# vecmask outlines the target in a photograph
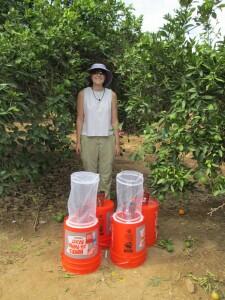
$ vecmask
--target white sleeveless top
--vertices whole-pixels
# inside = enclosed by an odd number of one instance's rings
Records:
[[[105,88],[105,92],[103,97],[103,91],[97,92],[99,91],[93,91],[91,87],[84,88],[84,100],[83,104],[84,108],[84,120],[82,130],[82,135],[91,136],[108,136],[113,134],[112,125],[111,115],[112,99],[112,90]]]

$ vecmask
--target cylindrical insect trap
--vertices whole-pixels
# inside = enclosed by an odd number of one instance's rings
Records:
[[[96,217],[96,201],[99,179],[99,175],[94,173],[81,171],[82,172],[76,172],[71,174],[71,189],[68,201],[68,210],[69,214],[64,223],[64,248],[62,254],[62,264],[65,270],[77,274],[86,274],[94,271],[99,267],[101,260],[101,256],[99,246],[99,223]]]
[[[117,209],[112,218],[112,238],[110,252],[111,260],[117,265],[121,267],[128,268],[136,267],[140,265],[145,261],[146,257],[145,232],[145,225],[142,213],[143,189],[143,174],[135,171],[127,171],[129,170],[118,173],[116,178],[117,198]]]

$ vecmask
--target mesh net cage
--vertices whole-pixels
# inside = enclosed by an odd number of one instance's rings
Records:
[[[68,219],[68,224],[73,227],[85,227],[93,225],[97,221],[96,216],[96,200],[99,181],[99,174],[91,172],[81,171],[79,172],[75,172],[71,174],[71,188],[69,197],[68,202],[68,210],[69,214]]]
[[[121,172],[117,174],[116,181],[117,203],[117,208],[115,216],[117,219],[126,222],[136,222],[140,220],[142,216],[141,209],[142,211],[143,191],[144,193],[143,185],[144,179],[142,173],[135,171],[127,170]]]

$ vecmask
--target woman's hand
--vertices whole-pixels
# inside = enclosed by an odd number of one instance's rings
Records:
[[[77,141],[75,149],[77,154],[79,155],[81,152],[81,144],[82,143],[78,142]]]

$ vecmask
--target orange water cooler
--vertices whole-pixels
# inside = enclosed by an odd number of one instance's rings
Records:
[[[98,219],[99,223],[99,244],[102,249],[106,249],[110,247],[111,241],[111,221],[114,210],[114,204],[113,200],[105,199],[105,193],[103,192],[99,192],[97,196],[97,202],[96,215]]]
[[[157,200],[150,197],[150,196],[149,192],[144,192],[144,195],[142,205],[142,213],[144,217],[146,229],[146,246],[148,247],[152,246],[156,243],[157,237],[158,217],[159,204]]]
[[[61,256],[63,268],[69,272],[77,274],[86,274],[95,271],[99,266],[101,262],[101,254],[99,244],[99,223],[96,217],[96,198],[99,179],[99,175],[91,172],[76,172],[71,175],[71,189],[68,204],[69,217],[64,220],[64,237],[63,250]]]
[[[143,195],[143,176],[141,173],[134,171],[123,171],[118,174],[116,179],[117,191],[117,209],[112,218],[112,239],[110,249],[110,255],[112,262],[121,267],[126,268],[132,268],[137,267],[145,261],[147,254],[145,240],[145,225],[143,216],[141,210]]]

